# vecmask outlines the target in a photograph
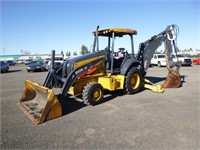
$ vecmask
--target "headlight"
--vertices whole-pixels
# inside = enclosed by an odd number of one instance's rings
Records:
[[[30,67],[27,67],[27,69],[30,69]]]

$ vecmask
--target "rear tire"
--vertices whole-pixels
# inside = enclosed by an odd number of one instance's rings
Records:
[[[91,82],[86,85],[84,87],[82,94],[83,99],[85,104],[91,105],[95,105],[99,103],[100,103],[103,98],[103,88],[101,84],[95,82]]]
[[[41,69],[42,72],[46,70],[45,69],[43,66]]]
[[[127,74],[125,81],[125,83],[124,90],[126,94],[133,94],[137,93],[141,90],[143,83],[142,73],[141,73],[140,69],[136,68],[132,68],[132,70],[131,68]]]

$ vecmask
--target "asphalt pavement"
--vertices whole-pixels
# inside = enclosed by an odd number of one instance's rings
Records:
[[[0,81],[1,89],[0,93],[1,109],[1,135],[0,148],[3,149],[110,149],[153,150],[195,150],[200,149],[200,66],[196,65],[189,67],[181,67],[180,72],[182,79],[182,87],[174,89],[166,89],[164,93],[154,93],[149,90],[145,90],[133,95],[124,95],[122,91],[106,92],[103,102],[96,106],[87,106],[71,98],[67,100],[68,104],[65,109],[65,114],[59,118],[51,120],[39,125],[34,125],[28,117],[21,111],[17,105],[21,98],[24,88],[24,80],[29,80],[37,82],[41,84],[44,82],[47,72],[38,72],[28,73],[25,69],[25,65],[21,65],[11,66],[8,73],[0,74]],[[156,84],[160,84],[164,81],[168,70],[164,67],[150,67],[146,77]]]

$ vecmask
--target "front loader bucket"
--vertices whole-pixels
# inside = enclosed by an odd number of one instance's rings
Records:
[[[179,72],[169,72],[167,77],[163,84],[161,86],[164,88],[176,88],[180,87],[181,83],[180,75]]]
[[[46,121],[51,119],[56,118],[62,115],[62,108],[61,104],[57,98],[52,90],[41,85],[30,81],[26,79],[25,84],[25,88],[26,88],[18,105],[28,117],[32,120],[34,124],[39,124]]]

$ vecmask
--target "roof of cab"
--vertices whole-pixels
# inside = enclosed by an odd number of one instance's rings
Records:
[[[98,35],[101,36],[112,36],[112,33],[115,32],[115,37],[120,36],[118,37],[125,35],[136,35],[137,33],[137,31],[132,29],[126,28],[108,28],[106,29],[98,30]],[[94,31],[93,34],[96,35],[96,31]]]

